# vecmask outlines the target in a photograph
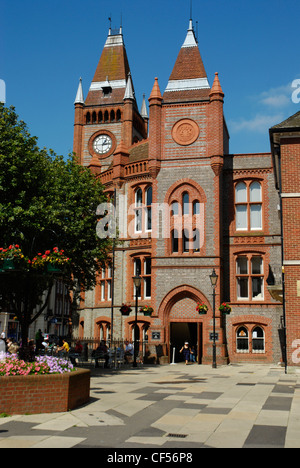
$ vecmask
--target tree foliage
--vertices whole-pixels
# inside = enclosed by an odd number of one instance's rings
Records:
[[[76,283],[83,290],[91,289],[95,285],[97,272],[106,260],[112,245],[108,239],[100,240],[96,234],[96,210],[98,205],[106,200],[101,184],[88,169],[78,165],[74,156],[69,156],[67,160],[45,149],[40,149],[37,145],[37,138],[31,136],[25,123],[18,118],[13,107],[8,108],[0,103],[0,247],[6,247],[14,243],[19,244],[26,255],[33,256],[42,251],[57,246],[64,251],[71,260],[65,279],[74,288]],[[25,291],[28,287],[29,276],[23,272],[18,278],[5,274],[0,276],[0,291],[10,293],[10,300],[20,311],[20,304],[29,301],[28,297],[24,299]],[[54,278],[31,274],[30,279],[30,310],[34,303],[38,304],[41,290],[49,288]],[[30,315],[32,319],[32,309]]]

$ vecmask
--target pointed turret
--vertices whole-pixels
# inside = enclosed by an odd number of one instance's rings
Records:
[[[150,119],[149,136],[149,171],[152,177],[156,178],[159,172],[161,164],[161,135],[162,127],[161,123],[162,119],[162,98],[158,82],[158,78],[156,77],[152,91],[149,98],[149,115]]]
[[[190,20],[186,37],[178,55],[175,65],[171,74],[165,91],[163,97],[164,102],[198,100],[208,100],[210,88],[206,73],[195,36],[193,28],[192,20]]]
[[[145,130],[147,136],[148,134],[148,125],[149,119],[146,102],[145,98],[145,94],[143,94],[143,99],[140,113],[143,119],[144,119],[145,125]]]
[[[80,78],[79,83],[79,84],[75,100],[74,104],[84,104],[84,99],[82,85],[82,78]]]
[[[218,95],[221,97],[223,96],[224,98],[224,95],[220,82],[218,75],[218,72],[215,73],[215,78],[213,84],[210,94],[211,100],[214,98],[212,97]]]
[[[81,158],[81,150],[82,146],[81,144],[82,140],[83,118],[83,113],[84,101],[82,85],[82,78],[80,78],[77,92],[74,104],[75,106],[75,114],[74,127],[73,150],[76,155],[78,159],[78,163],[82,163]]]
[[[128,74],[128,78],[125,91],[124,100],[129,99],[134,100],[135,98],[134,93],[132,80],[130,71]]]
[[[140,113],[141,115],[144,119],[148,119],[148,113],[146,104],[145,95],[144,93],[143,95],[143,99]]]

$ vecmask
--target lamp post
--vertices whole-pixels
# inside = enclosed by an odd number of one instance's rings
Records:
[[[218,276],[215,271],[215,269],[213,269],[213,271],[211,275],[210,276],[211,285],[213,289],[213,361],[212,366],[213,368],[217,368],[216,359],[216,343],[215,324],[215,294],[216,296],[215,289],[217,284]]]
[[[135,288],[135,315],[134,334],[134,354],[133,367],[137,367],[137,358],[136,360],[137,354],[137,324],[138,304],[138,294],[140,289],[141,283],[141,276],[137,275],[133,277],[133,280]]]

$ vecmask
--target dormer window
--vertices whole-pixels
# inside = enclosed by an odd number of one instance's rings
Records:
[[[108,80],[108,76],[106,79],[106,82],[103,84],[102,89],[104,96],[107,96],[111,94],[112,90],[112,88]]]

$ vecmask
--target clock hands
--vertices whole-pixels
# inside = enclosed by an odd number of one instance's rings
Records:
[[[107,139],[106,137],[102,144],[102,147],[107,146],[109,145],[109,141]]]

